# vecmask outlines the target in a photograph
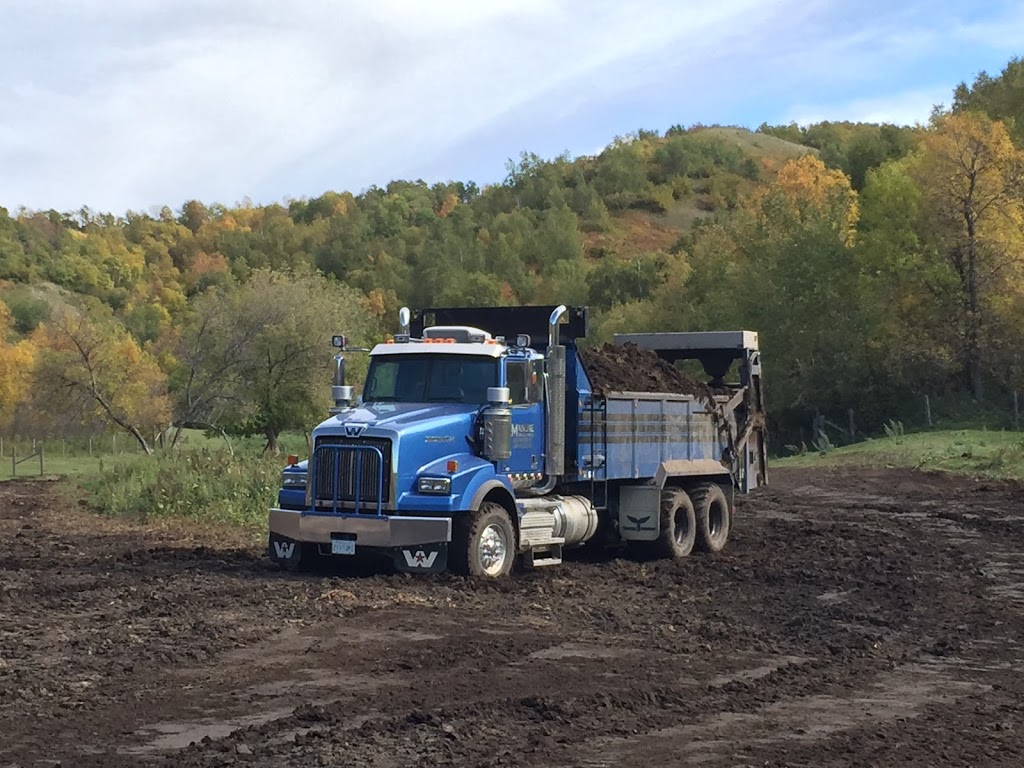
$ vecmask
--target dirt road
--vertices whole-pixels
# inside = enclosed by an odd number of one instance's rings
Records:
[[[839,473],[775,471],[771,487],[742,502],[731,545],[723,557],[694,556],[681,563],[574,562],[495,585],[477,585],[452,577],[294,576],[277,573],[256,550],[98,518],[62,502],[54,484],[0,483],[0,766],[67,766],[677,766],[1024,766],[1024,490],[1012,485],[902,473],[845,471]]]

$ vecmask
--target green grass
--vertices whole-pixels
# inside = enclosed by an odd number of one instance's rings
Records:
[[[847,466],[893,467],[941,471],[1004,479],[1024,480],[1024,433],[1008,431],[966,430],[949,430],[889,436],[829,450],[823,453],[815,452],[773,460],[772,465],[780,467],[824,467]]]
[[[19,463],[16,468],[12,468],[12,445],[9,440],[4,446],[4,454],[0,459],[0,481],[16,478],[48,477],[87,478],[111,468],[147,460],[146,456],[137,450],[136,444],[125,435],[119,434],[115,445],[108,437],[94,439],[94,454],[90,456],[86,442],[79,440],[76,445],[64,444],[58,439],[44,440],[44,453],[41,473],[39,458],[35,457]],[[200,451],[228,453],[228,443],[220,436],[209,436],[201,430],[184,430],[174,452],[181,454]],[[305,459],[308,452],[304,436],[300,433],[284,433],[279,440],[280,455],[274,461],[283,467],[287,454],[293,454]],[[231,451],[238,457],[261,457],[265,441],[262,437],[230,438]],[[29,442],[19,441],[15,449],[18,457],[23,458],[33,453]],[[156,456],[168,452],[154,446]],[[117,452],[110,451],[116,444]]]
[[[222,436],[211,437],[198,430],[186,430],[175,449],[156,449],[151,457],[141,453],[124,437],[119,437],[118,446],[126,452],[89,456],[87,448],[74,451],[57,440],[45,444],[42,477],[60,476],[79,486],[88,505],[100,513],[142,521],[175,519],[236,526],[251,531],[257,536],[265,535],[268,509],[276,502],[281,470],[289,453],[304,459],[307,455],[305,437],[300,433],[284,434],[280,440],[281,456],[263,456],[264,439],[258,438],[230,439],[231,451]],[[37,457],[18,465],[16,478],[40,478],[40,468]],[[0,481],[13,477],[8,442],[6,456],[0,459]],[[19,445],[18,456],[27,456],[31,451],[29,445]],[[110,449],[113,445],[105,439],[101,444]]]
[[[818,150],[799,144],[794,143],[769,134],[759,133],[742,128],[723,126],[711,126],[702,128],[697,131],[698,135],[713,136],[738,146],[748,154],[757,158],[768,158],[782,162],[807,154],[818,154]]]
[[[268,510],[276,501],[282,463],[281,458],[240,455],[231,456],[227,451],[190,450],[177,453],[164,453],[112,466],[92,476],[78,478],[90,505],[106,514],[145,521],[167,518],[187,519],[202,522],[240,526],[261,534],[265,531]]]
[[[34,457],[18,465],[15,473],[12,469],[10,456],[5,457],[0,463],[0,481],[15,478],[24,479],[58,476],[72,478],[93,476],[110,467],[133,463],[146,457],[140,454],[119,454],[89,457],[88,455],[64,457],[44,454],[43,469],[41,474],[39,459]]]

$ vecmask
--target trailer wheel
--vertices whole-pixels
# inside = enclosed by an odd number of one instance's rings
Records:
[[[705,483],[694,489],[693,498],[697,521],[697,548],[703,552],[718,553],[725,547],[731,531],[731,512],[727,498],[719,485],[712,483]]]
[[[678,559],[688,556],[694,547],[697,529],[696,517],[693,502],[684,490],[676,488],[667,488],[662,492],[660,512],[660,532],[654,548],[657,555],[665,558]]]
[[[451,555],[452,568],[458,573],[475,577],[497,578],[510,574],[516,557],[517,545],[515,530],[507,513],[503,507],[493,502],[484,502],[477,512],[457,514],[453,521],[453,537]]]

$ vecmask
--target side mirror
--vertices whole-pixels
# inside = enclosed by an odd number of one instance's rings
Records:
[[[332,346],[336,348],[344,350],[347,344],[347,337],[343,335],[333,335],[332,338]]]

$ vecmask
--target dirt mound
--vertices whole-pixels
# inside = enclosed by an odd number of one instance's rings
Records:
[[[580,351],[580,356],[590,379],[594,394],[601,395],[616,391],[657,392],[693,395],[713,403],[713,391],[704,383],[686,374],[658,356],[654,351],[640,348],[631,342],[622,345],[606,344]]]

